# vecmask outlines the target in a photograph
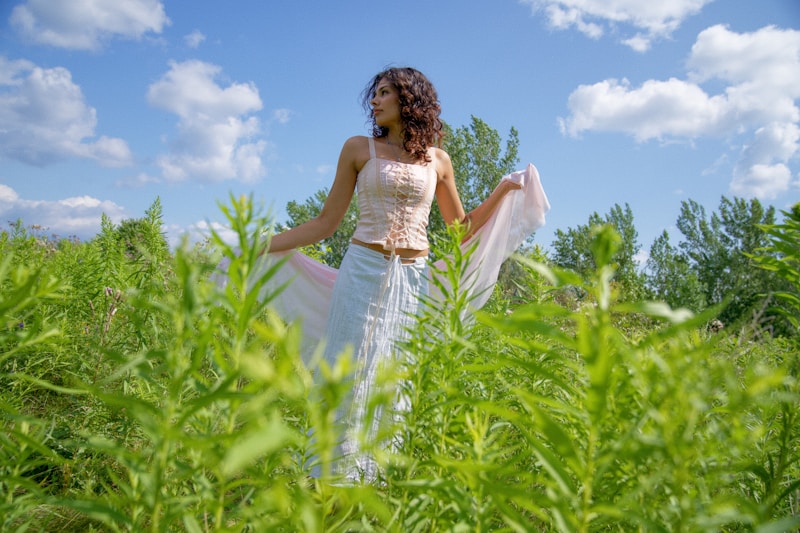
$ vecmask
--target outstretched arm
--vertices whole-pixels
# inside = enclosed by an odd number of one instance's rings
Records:
[[[269,247],[265,252],[279,252],[293,249],[318,242],[332,235],[338,227],[353,197],[358,172],[357,165],[360,146],[360,141],[356,136],[346,141],[341,151],[333,184],[321,211],[316,217],[304,223],[272,237]]]
[[[438,151],[436,160],[439,178],[436,192],[437,202],[445,222],[448,225],[458,222],[466,226],[467,230],[463,240],[468,239],[486,223],[499,206],[503,197],[511,191],[520,189],[522,185],[504,179],[483,202],[470,212],[465,214],[455,183],[454,171],[449,156],[444,151]]]

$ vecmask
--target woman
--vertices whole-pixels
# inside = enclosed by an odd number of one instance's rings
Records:
[[[535,171],[532,166],[514,179],[503,179],[489,197],[469,214],[464,211],[456,186],[453,167],[448,154],[439,147],[443,135],[436,89],[423,74],[413,68],[391,68],[376,75],[363,93],[363,105],[371,114],[373,135],[351,137],[343,144],[332,188],[318,217],[272,237],[268,250],[271,255],[315,243],[332,235],[340,223],[356,190],[360,214],[357,226],[339,271],[331,270],[295,253],[289,262],[288,275],[299,277],[277,303],[288,319],[303,316],[305,329],[325,320],[325,359],[331,364],[342,353],[352,348],[355,370],[353,390],[339,417],[345,429],[341,460],[334,465],[334,470],[348,479],[374,479],[377,470],[373,460],[358,449],[358,434],[364,429],[374,437],[381,413],[371,419],[374,427],[366,428],[366,408],[380,365],[397,357],[396,345],[421,308],[422,296],[428,294],[429,265],[427,259],[429,251],[426,230],[434,197],[446,224],[465,224],[469,236],[477,233],[493,218],[509,193],[519,190]],[[531,221],[509,238],[508,227],[495,228],[501,243],[493,246],[489,235],[480,256],[493,256],[487,273],[483,274],[485,288],[495,282],[499,265],[542,221],[548,206],[537,177],[533,177],[539,192]],[[506,212],[506,227],[526,217]],[[308,304],[317,300],[331,301],[310,311]],[[531,204],[526,195],[517,202]]]

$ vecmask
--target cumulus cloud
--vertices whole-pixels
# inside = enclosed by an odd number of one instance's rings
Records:
[[[681,0],[659,1],[625,0],[520,0],[521,3],[530,5],[534,13],[543,12],[554,29],[562,30],[574,28],[592,39],[598,39],[608,31],[622,34],[630,27],[634,34],[622,38],[621,42],[639,52],[648,51],[653,40],[668,37],[677,29],[686,18],[696,14],[707,4],[714,0]]]
[[[697,85],[673,78],[667,81],[649,80],[638,88],[632,87],[628,81],[611,79],[589,85],[581,85],[568,97],[568,104],[571,114],[569,118],[561,121],[562,132],[577,137],[582,131],[619,131],[631,134],[640,142],[655,138],[687,136],[691,137],[722,130],[726,116],[727,100],[722,96],[709,96]]]
[[[15,190],[5,185],[0,184],[0,220],[8,222],[14,222],[20,219],[26,227],[35,225],[46,230],[57,229],[61,237],[77,236],[82,239],[89,239],[100,231],[102,214],[106,215],[115,223],[120,222],[127,215],[123,207],[111,201],[98,199],[90,196],[73,197],[52,201],[22,199]]]
[[[634,88],[627,80],[610,79],[576,88],[568,99],[569,117],[560,120],[562,133],[576,137],[587,131],[621,132],[631,135],[638,141],[659,140],[691,140],[709,136],[731,138],[743,135],[752,139],[742,150],[735,166],[731,191],[737,195],[773,198],[792,187],[790,164],[800,150],[800,110],[796,103],[800,95],[800,31],[769,26],[750,33],[736,33],[721,25],[708,28],[699,34],[688,59],[686,79],[649,80]],[[703,86],[712,83],[723,88],[717,94],[710,94]]]
[[[147,97],[149,104],[178,115],[177,136],[170,141],[169,152],[157,160],[164,178],[170,181],[196,180],[210,182],[229,180],[255,181],[266,174],[260,156],[266,146],[265,141],[254,139],[260,132],[259,120],[251,114],[263,108],[257,88],[253,84],[233,83],[223,88],[216,81],[220,73],[220,67],[200,61],[170,62],[170,70],[148,88]]]
[[[105,42],[115,37],[138,39],[148,32],[161,33],[164,27],[170,23],[161,0],[75,0],[55,2],[48,0],[27,0],[12,10],[9,23],[25,38],[33,42],[69,49],[86,50],[100,49]]]
[[[10,60],[0,55],[0,156],[33,165],[42,166],[72,157],[93,159],[106,166],[124,166],[131,163],[131,154],[127,143],[120,139],[103,136],[95,139],[96,110],[86,104],[80,87],[73,82],[69,71],[63,67],[41,68],[27,60]]]
[[[800,127],[796,124],[780,123],[773,123],[756,130],[754,141],[743,148],[741,157],[734,169],[734,173],[730,188],[733,193],[740,196],[754,196],[759,198],[774,199],[779,194],[791,188],[792,172],[787,163],[800,147]]]

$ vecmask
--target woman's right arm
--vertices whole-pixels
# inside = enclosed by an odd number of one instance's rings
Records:
[[[359,154],[363,139],[352,137],[345,142],[341,151],[333,184],[321,211],[318,216],[300,225],[273,236],[266,252],[276,252],[285,251],[316,243],[332,235],[338,227],[352,199],[354,193],[358,171]]]

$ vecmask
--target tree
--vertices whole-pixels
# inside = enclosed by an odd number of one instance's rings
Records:
[[[455,171],[456,181],[464,208],[468,212],[488,196],[504,175],[513,171],[518,161],[518,132],[512,127],[504,150],[501,154],[501,139],[499,134],[480,119],[473,117],[469,127],[462,126],[454,131],[445,123],[445,138],[443,146],[450,156]],[[304,249],[310,255],[317,257],[327,264],[338,268],[353,234],[359,216],[355,195],[340,225],[331,237]],[[328,189],[321,189],[301,204],[293,201],[287,204],[288,228],[295,227],[317,216],[321,211],[328,193]],[[441,236],[446,234],[445,224],[438,209],[432,209],[429,224],[429,234]]]
[[[655,298],[668,304],[674,308],[684,307],[696,312],[703,310],[706,306],[703,287],[684,255],[669,243],[669,234],[665,230],[654,242],[650,250],[650,254],[646,264],[645,281],[647,287]]]
[[[635,228],[632,210],[628,204],[623,208],[616,203],[607,215],[601,217],[597,212],[590,214],[588,223],[566,231],[556,230],[556,238],[552,245],[554,250],[553,261],[557,266],[574,271],[585,278],[597,269],[590,245],[597,230],[606,225],[610,226],[621,236],[621,243],[614,257],[616,270],[615,279],[622,289],[622,299],[638,299],[644,290],[644,281],[642,275],[637,272],[636,256],[640,250],[638,242],[638,233]]]
[[[740,198],[729,199],[722,196],[718,213],[714,212],[708,218],[703,207],[693,200],[683,202],[677,224],[685,239],[679,246],[687,262],[695,273],[704,291],[704,296],[708,305],[716,305],[728,300],[728,304],[719,317],[724,324],[734,324],[751,319],[754,312],[761,312],[765,296],[775,287],[776,279],[771,272],[756,268],[751,255],[767,246],[769,239],[761,226],[775,224],[775,207],[764,208],[757,199],[747,200]]]

